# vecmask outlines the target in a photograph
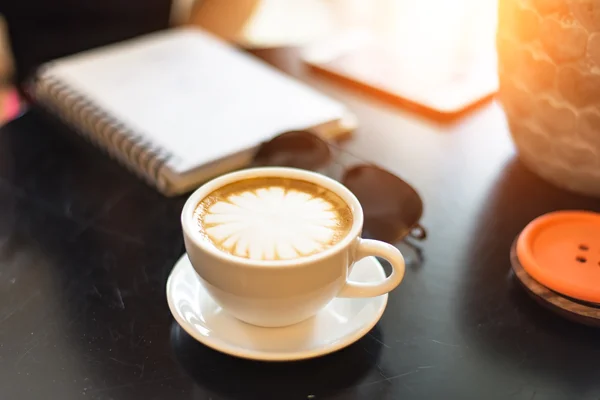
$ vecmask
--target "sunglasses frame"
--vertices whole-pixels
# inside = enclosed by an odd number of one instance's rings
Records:
[[[423,212],[423,202],[421,197],[415,189],[400,177],[372,163],[365,161],[331,142],[308,130],[295,130],[282,133],[263,143],[256,152],[252,162],[252,166],[288,166],[310,170],[330,177],[347,186],[344,182],[349,174],[359,168],[370,168],[395,180],[418,201],[418,209],[413,220],[408,223],[403,235],[399,235],[393,241],[398,242],[403,241],[409,236],[419,241],[427,239],[427,232],[420,222]],[[316,149],[320,154],[312,154],[313,158],[320,158],[312,168],[307,168],[305,163],[298,163],[290,165],[290,159],[298,156],[304,150],[298,148],[301,143],[299,139],[310,140],[321,148]],[[284,139],[289,140],[288,146],[294,146],[276,150],[270,150]],[[274,160],[265,161],[268,151],[281,152]]]

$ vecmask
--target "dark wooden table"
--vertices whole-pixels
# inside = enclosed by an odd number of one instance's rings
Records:
[[[361,127],[345,148],[394,172],[411,182],[422,194],[426,207],[423,222],[430,234],[423,244],[424,263],[410,266],[403,284],[390,295],[388,307],[380,323],[369,335],[343,351],[321,358],[298,363],[272,364],[245,361],[222,355],[195,342],[174,323],[165,301],[165,282],[173,264],[184,251],[178,217],[185,198],[165,199],[67,131],[54,127],[33,111],[0,129],[0,391],[2,399],[287,399],[600,399],[600,331],[564,321],[534,303],[519,287],[509,269],[509,248],[517,233],[534,217],[556,209],[581,208],[600,211],[600,201],[564,192],[538,179],[516,160],[502,112],[494,103],[451,125],[437,125],[305,73],[294,57],[284,52],[266,53],[261,56],[347,103],[360,119]]]

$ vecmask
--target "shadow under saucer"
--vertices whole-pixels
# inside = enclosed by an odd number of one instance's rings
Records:
[[[218,352],[198,342],[181,328],[177,323],[173,322],[171,329],[171,344],[176,359],[188,375],[192,377],[205,396],[218,395],[228,398],[289,398],[290,393],[303,394],[305,399],[308,394],[317,395],[327,393],[333,393],[352,387],[369,373],[378,362],[383,340],[372,340],[370,335],[381,338],[381,333],[376,325],[367,336],[350,346],[337,352],[317,358],[293,362],[269,362],[255,361],[233,357]]]

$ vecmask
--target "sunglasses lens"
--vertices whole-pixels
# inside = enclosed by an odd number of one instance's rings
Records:
[[[328,145],[321,139],[309,132],[303,131],[291,131],[278,136],[270,141],[263,144],[258,151],[254,159],[254,164],[258,166],[281,166],[299,168],[310,170],[317,170],[327,165],[330,159],[330,151]]]
[[[361,165],[348,170],[341,181],[347,188],[353,192],[362,205],[364,213],[364,234],[369,237],[393,243],[400,240],[409,234],[411,230],[417,227],[422,229],[418,224],[423,208],[422,200],[416,191],[409,185],[401,179],[390,173],[378,167],[367,165]]]

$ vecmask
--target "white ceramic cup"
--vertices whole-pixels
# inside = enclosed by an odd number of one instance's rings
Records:
[[[405,270],[404,260],[399,250],[390,244],[374,240],[362,239],[363,212],[359,201],[345,186],[323,175],[293,168],[269,167],[242,170],[221,176],[203,185],[190,196],[183,208],[181,219],[186,250],[190,260],[202,283],[215,302],[234,317],[251,324],[266,327],[279,327],[298,323],[314,315],[336,297],[373,297],[385,294],[397,287],[403,278]],[[315,183],[337,194],[350,206],[353,214],[353,223],[348,235],[336,244],[314,255],[288,260],[253,260],[232,255],[218,249],[202,237],[194,211],[201,200],[216,189],[234,182],[257,177],[279,177],[297,179]],[[367,256],[379,256],[389,261],[393,268],[391,275],[381,282],[375,283],[352,282],[348,280],[353,263]]]

